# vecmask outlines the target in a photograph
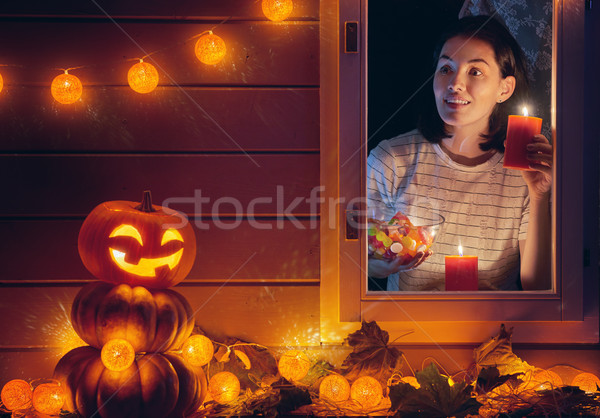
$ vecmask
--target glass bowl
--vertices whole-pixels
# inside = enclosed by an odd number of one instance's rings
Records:
[[[384,215],[379,211],[371,211],[368,221],[368,249],[370,258],[386,260],[390,261],[399,257],[403,258],[401,264],[409,264],[418,253],[423,253],[430,249],[444,222],[444,217],[438,213],[429,209],[414,208],[410,210],[405,210],[409,215],[399,211],[388,220],[382,219]]]

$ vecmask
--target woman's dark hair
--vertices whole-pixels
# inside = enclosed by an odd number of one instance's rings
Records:
[[[515,90],[510,98],[506,101],[496,105],[490,116],[488,134],[481,136],[488,140],[479,145],[483,151],[494,149],[504,152],[504,142],[509,111],[513,104],[519,106],[526,101],[529,91],[529,85],[527,67],[523,52],[517,42],[504,25],[492,17],[480,15],[462,18],[442,34],[434,50],[434,68],[436,68],[441,51],[446,41],[457,36],[476,39],[486,42],[492,47],[503,78],[510,76],[514,76],[516,80]],[[445,125],[438,113],[433,92],[433,82],[431,82],[429,92],[423,104],[418,126],[419,130],[428,141],[438,144],[443,138],[451,136],[446,130]],[[516,111],[516,106],[512,111]]]

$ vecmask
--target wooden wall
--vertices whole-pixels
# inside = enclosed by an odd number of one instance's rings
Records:
[[[0,262],[0,374],[2,382],[12,377],[43,377],[50,373],[69,333],[68,314],[72,300],[82,284],[93,279],[81,263],[77,250],[77,235],[84,217],[99,203],[112,200],[140,200],[143,190],[151,190],[155,205],[164,202],[188,215],[195,228],[198,246],[196,262],[186,281],[177,287],[196,311],[196,323],[214,336],[233,336],[270,345],[314,345],[319,343],[319,206],[306,202],[319,182],[319,0],[297,1],[292,16],[285,24],[266,21],[259,2],[251,0],[216,0],[163,2],[62,0],[51,2],[28,0],[19,2],[4,2],[0,8],[0,72],[5,82],[0,96]],[[52,100],[49,85],[62,68],[71,68],[85,85],[81,102],[64,106]],[[159,87],[147,96],[133,92],[126,82],[127,69],[148,53],[160,76]],[[195,36],[212,28],[226,43],[228,51],[223,61],[213,67],[200,63],[194,55]],[[36,367],[47,374],[32,373],[31,358],[48,358]]]
[[[319,346],[320,210],[307,202],[312,190],[320,184],[320,143],[319,0],[297,1],[290,21],[278,24],[266,21],[256,0],[183,0],[174,2],[123,0],[55,0],[6,1],[0,8],[0,71],[5,83],[0,100],[0,384],[12,378],[48,377],[74,336],[68,319],[71,302],[81,286],[94,278],[84,269],[77,252],[77,235],[83,219],[100,201],[140,199],[143,190],[151,189],[156,205],[165,202],[186,213],[195,226],[198,247],[197,260],[188,278],[178,288],[196,311],[196,324],[215,337],[237,337],[267,345],[288,346]],[[600,372],[597,347],[528,347],[519,352],[527,362],[544,368],[563,361]],[[416,369],[427,356],[434,356],[451,371],[469,366],[473,347],[402,347]],[[158,89],[147,95],[136,94],[128,87],[125,74],[136,58],[155,52],[149,60],[157,66],[161,79]],[[215,32],[227,42],[228,56],[217,66],[202,65],[193,55],[194,36],[217,25]],[[61,106],[50,97],[50,80],[70,66],[85,86],[81,102]],[[215,220],[213,203],[224,196],[240,201],[241,211],[223,203]],[[340,356],[339,346],[321,354],[330,360]],[[194,204],[200,196],[211,199],[208,204]],[[224,230],[218,222],[240,224]]]

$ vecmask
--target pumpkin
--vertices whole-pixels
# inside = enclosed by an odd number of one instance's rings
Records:
[[[100,204],[87,216],[80,230],[78,241],[79,254],[84,265],[94,276],[107,282],[146,286],[152,288],[166,288],[181,282],[191,270],[195,259],[196,245],[194,231],[184,214],[162,206],[152,205],[150,191],[145,191],[142,203],[126,201],[111,201]]]
[[[71,320],[74,330],[86,343],[99,349],[111,339],[126,339],[133,347],[136,352],[163,352],[180,348],[192,332],[194,325],[193,313],[189,304],[183,296],[171,289],[151,290],[141,286],[131,287],[127,284],[113,285],[102,282],[92,282],[81,289],[75,297],[71,311]]]
[[[72,350],[62,357],[54,371],[54,379],[58,380],[65,388],[65,402],[63,409],[73,412],[77,411],[85,417],[97,416],[115,418],[123,418],[182,417],[196,411],[202,403],[206,394],[207,386],[206,378],[201,368],[194,368],[173,353],[143,355],[126,370],[116,372],[103,367],[99,350],[89,346],[84,346]]]

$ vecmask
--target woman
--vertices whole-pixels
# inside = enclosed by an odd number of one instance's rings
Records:
[[[528,147],[528,160],[533,171],[519,171],[504,169],[502,165],[508,113],[520,113],[527,90],[526,66],[519,46],[503,25],[488,16],[465,17],[443,35],[435,52],[436,68],[433,80],[433,95],[429,108],[424,110],[418,130],[381,142],[370,154],[368,160],[368,205],[383,210],[385,219],[389,219],[397,212],[426,206],[440,213],[446,219],[442,231],[436,238],[434,254],[421,254],[409,265],[402,265],[401,258],[392,261],[369,259],[369,276],[379,278],[388,277],[388,290],[444,290],[444,256],[456,254],[460,244],[466,254],[479,256],[479,290],[550,289],[551,225],[549,200],[552,180],[552,147],[543,135],[538,135]]]

